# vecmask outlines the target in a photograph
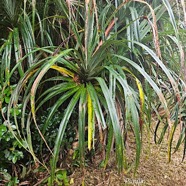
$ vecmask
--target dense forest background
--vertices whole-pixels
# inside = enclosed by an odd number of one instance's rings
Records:
[[[138,170],[143,139],[150,135],[154,136],[154,142],[160,144],[166,137],[168,158],[170,162],[172,153],[183,147],[182,160],[184,160],[186,149],[186,81],[185,45],[186,35],[186,12],[184,0],[145,0],[87,0],[83,1],[77,0],[23,0],[0,0],[0,108],[1,112],[0,119],[0,184],[9,186],[21,184],[34,185],[69,185],[67,169],[71,167],[79,167],[83,168],[92,163],[97,154],[101,154],[98,159],[101,168],[106,169],[110,159],[114,153],[118,173]],[[128,156],[128,145],[132,139],[135,145],[133,158]],[[176,130],[180,130],[174,149],[172,145]],[[38,172],[46,175],[44,179],[40,179],[34,175]]]

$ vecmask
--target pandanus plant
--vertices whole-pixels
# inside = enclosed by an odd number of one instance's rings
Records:
[[[158,36],[157,22],[166,14],[170,16],[170,25],[173,25],[175,37],[169,37],[177,47],[182,55],[182,48],[173,13],[167,0],[163,0],[163,4],[155,8],[155,12],[148,3],[142,0],[118,1],[113,5],[111,1],[104,2],[102,1],[88,0],[84,2],[76,1],[57,1],[53,2],[47,1],[44,7],[44,12],[41,19],[40,11],[35,0],[31,3],[32,14],[26,14],[26,5],[23,13],[19,19],[22,25],[19,30],[13,27],[8,39],[0,49],[3,54],[2,62],[6,62],[1,70],[5,72],[5,79],[5,87],[10,85],[9,81],[17,69],[21,78],[12,94],[7,113],[7,125],[21,145],[33,155],[35,161],[40,161],[36,158],[32,143],[31,125],[35,125],[43,141],[51,153],[51,171],[50,184],[53,184],[61,145],[65,131],[75,108],[78,113],[77,124],[79,140],[78,146],[81,163],[84,164],[86,147],[90,151],[94,146],[96,127],[99,132],[100,143],[103,143],[103,131],[107,132],[106,143],[106,154],[104,158],[104,168],[107,165],[114,139],[117,164],[120,173],[126,166],[126,137],[130,125],[134,135],[136,144],[135,170],[138,166],[140,157],[142,129],[144,124],[151,123],[151,113],[153,108],[157,114],[159,119],[163,122],[155,106],[155,100],[151,98],[156,94],[164,111],[165,125],[159,141],[161,142],[166,130],[170,129],[169,148],[169,158],[171,153],[171,145],[175,129],[181,121],[179,114],[182,101],[185,96],[179,91],[186,88],[183,81],[165,65],[162,53],[161,40],[165,35]],[[45,134],[50,121],[60,107],[65,107],[58,131],[53,150],[48,146]],[[46,121],[41,129],[37,119],[37,114],[51,99],[53,104]],[[12,70],[8,56],[12,50],[11,44],[13,40],[16,63]],[[171,96],[176,98],[176,105],[174,98],[168,103],[163,91],[169,92],[169,87],[172,91]],[[177,149],[185,138],[185,127],[183,126],[181,135],[176,148]],[[62,42],[56,47],[53,43],[52,39],[56,40],[56,33],[61,36]],[[17,113],[17,106],[22,103],[21,125]],[[11,128],[11,118],[12,108],[17,132]],[[56,15],[49,15],[49,10],[56,11]],[[87,131],[87,147],[85,141],[86,129]],[[174,114],[175,122],[170,119]],[[169,103],[174,106],[169,109]],[[48,21],[54,25],[47,25]],[[23,42],[25,49],[21,48]],[[158,121],[156,129],[160,126]],[[22,39],[18,34],[22,33]],[[24,67],[25,61],[29,61]],[[164,82],[168,82],[169,86]]]

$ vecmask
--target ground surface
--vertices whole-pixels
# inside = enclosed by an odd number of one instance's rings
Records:
[[[70,169],[71,170],[68,177],[68,182],[70,182],[70,186],[131,186],[135,185],[142,186],[186,186],[186,159],[181,163],[183,152],[183,144],[181,147],[176,153],[172,155],[171,163],[168,163],[167,148],[167,140],[166,136],[160,146],[155,144],[153,138],[153,131],[150,133],[144,131],[143,138],[143,144],[140,162],[140,165],[135,176],[134,175],[132,170],[127,173],[118,174],[114,155],[112,155],[107,168],[105,170],[99,167],[99,164],[101,159],[99,153],[95,158],[92,163],[86,166],[84,170],[77,168],[70,168],[70,162],[63,168],[66,170]],[[18,185],[35,186],[44,186],[48,184],[46,183],[42,182],[48,178],[48,173],[44,172],[32,172],[34,173],[25,179],[27,180],[22,182]],[[128,137],[128,145],[127,156],[130,162],[134,161],[135,144],[133,135],[130,134]],[[174,148],[179,136],[179,130],[176,130],[174,137],[173,144]],[[5,185],[0,183],[0,185],[4,186]]]
[[[143,140],[143,147],[140,166],[135,177],[134,177],[132,172],[126,174],[118,175],[116,170],[114,161],[111,161],[109,167],[105,170],[91,166],[92,167],[88,167],[84,170],[84,174],[77,168],[70,177],[72,185],[76,186],[84,184],[86,186],[116,186],[133,185],[156,186],[186,186],[186,160],[183,162],[181,162],[183,153],[183,145],[176,153],[172,155],[171,163],[168,163],[167,148],[166,138],[161,145],[154,145],[152,133],[149,137],[145,136]],[[177,131],[174,140],[175,141],[177,140],[179,135],[179,131]],[[133,145],[132,144],[128,153],[132,155],[131,149]]]

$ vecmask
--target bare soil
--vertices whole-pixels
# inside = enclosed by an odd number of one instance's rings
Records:
[[[144,135],[142,151],[141,156],[140,165],[135,176],[133,170],[127,173],[118,174],[114,159],[114,156],[110,161],[107,169],[99,168],[96,163],[87,167],[83,171],[79,169],[75,169],[73,173],[69,178],[72,186],[76,186],[80,185],[91,186],[107,186],[105,185],[112,186],[136,185],[153,186],[186,186],[186,159],[182,163],[183,149],[183,144],[181,147],[176,153],[172,154],[171,162],[168,162],[167,147],[167,138],[160,145],[154,144],[152,132],[150,135]],[[129,158],[133,159],[134,151],[134,142],[130,141],[129,144],[128,154]],[[174,147],[179,136],[179,130],[177,130],[174,136],[173,145]]]

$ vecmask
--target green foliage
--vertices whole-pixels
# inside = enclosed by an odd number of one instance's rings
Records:
[[[165,0],[144,1],[140,0],[123,1],[119,0],[113,1],[54,1],[17,1],[5,0],[1,8],[4,15],[3,19],[5,23],[1,28],[9,30],[0,38],[2,39],[0,66],[1,75],[0,82],[1,87],[0,103],[2,115],[6,125],[2,124],[2,141],[7,134],[12,135],[14,152],[6,148],[6,157],[14,163],[23,156],[16,148],[20,145],[32,155],[35,162],[42,162],[38,155],[44,153],[49,154],[50,160],[50,177],[47,185],[53,185],[55,181],[61,184],[68,184],[66,172],[61,170],[56,172],[61,151],[64,147],[71,148],[72,142],[78,137],[78,151],[80,165],[85,165],[85,153],[95,151],[95,141],[100,141],[100,146],[106,146],[106,154],[103,159],[105,169],[114,146],[118,170],[120,173],[124,169],[130,169],[133,164],[135,171],[139,164],[142,141],[142,131],[145,124],[152,128],[152,113],[156,114],[158,122],[155,133],[155,141],[157,137],[156,131],[164,124],[163,130],[157,142],[161,142],[167,130],[171,131],[168,140],[168,155],[170,160],[172,149],[172,140],[177,127],[182,124],[182,132],[178,141],[176,149],[186,140],[184,120],[180,113],[185,113],[185,94],[186,86],[184,80],[186,69],[184,61],[184,49],[185,45],[182,41],[185,37],[185,30],[180,28],[169,1]],[[128,165],[126,154],[126,138],[131,129],[134,136],[136,145],[136,156],[132,165]],[[163,115],[160,114],[160,108],[164,111]],[[104,136],[103,132],[109,135]]]
[[[9,163],[15,163],[19,160],[23,158],[23,152],[20,150],[21,146],[17,141],[12,134],[8,129],[4,123],[0,124],[0,140],[1,144],[0,149],[0,157],[2,161],[1,162],[1,167],[3,167]],[[12,125],[12,129],[14,127],[16,127]]]
[[[8,129],[5,124],[0,121],[1,122],[0,125],[0,160],[1,158],[0,165],[0,181],[4,180],[8,183],[4,184],[8,186],[13,186],[18,184],[19,182],[17,179],[17,177],[12,177],[10,173],[8,172],[11,172],[11,164],[13,164],[18,163],[16,162],[24,157],[23,152],[21,148],[21,146],[17,141],[12,134]]]
[[[1,142],[0,149],[0,159],[2,160],[0,163],[0,167],[3,168],[8,168],[12,161],[13,165],[14,164],[19,160],[23,158],[23,153],[21,149],[22,146],[19,143],[14,136],[10,130],[8,130],[6,119],[5,121],[1,115],[0,120],[0,144]],[[11,94],[13,89],[15,88],[15,84],[14,86],[7,87],[4,91],[1,89],[2,94],[0,94],[1,100],[2,111],[3,115],[7,112],[7,104],[9,103]],[[15,110],[13,109],[12,108],[10,112],[12,115],[13,111],[16,115],[16,116],[20,115],[21,110],[19,105],[19,107],[15,108]],[[16,128],[15,124],[11,124],[11,126],[12,130],[16,132]]]
[[[8,86],[4,89],[0,86],[1,93],[0,94],[0,99],[2,116],[0,116],[0,157],[1,161],[0,162],[0,181],[5,181],[5,185],[8,186],[13,186],[18,184],[19,182],[18,178],[11,175],[11,165],[16,163],[20,160],[24,158],[24,152],[22,148],[22,145],[18,142],[13,134],[8,128],[8,124],[4,117],[7,111],[8,104],[10,100],[11,95],[16,85],[10,85],[12,86]],[[16,116],[19,116],[21,112],[21,104],[14,108],[16,109],[12,109],[11,108],[10,113],[12,117],[14,112]],[[16,133],[16,125],[12,122],[11,127],[12,131]]]
[[[70,185],[69,180],[67,175],[67,171],[65,170],[56,170],[55,174],[55,178],[54,181],[57,185],[62,186],[66,186]],[[50,185],[51,179],[51,177],[49,177],[48,180],[48,185]]]
[[[14,177],[9,174],[5,168],[4,171],[1,167],[0,172],[0,182],[3,181],[6,183],[3,185],[8,186],[17,186],[19,183],[19,181],[17,177]]]
[[[49,122],[47,127],[45,131],[45,137],[47,140],[48,145],[51,149],[52,148],[55,142],[57,135],[60,122],[62,120],[63,116],[63,115],[60,111],[56,111],[54,116],[53,116]],[[67,129],[66,130],[63,140],[61,144],[63,150],[61,151],[65,153],[61,154],[65,157],[67,154],[68,150],[73,148],[72,145],[72,144],[76,139],[76,119],[75,121],[76,115],[77,114],[73,113],[74,118],[71,119]],[[43,147],[43,141],[35,126],[32,126],[31,128],[33,139],[32,137],[33,142],[33,146],[35,150],[35,153],[39,155],[42,151],[42,154],[46,154],[48,149],[45,148],[47,147]],[[41,131],[46,127],[44,126],[47,121],[48,116],[51,111],[51,108],[50,108],[45,111],[43,111],[42,115],[36,119],[39,121],[39,128]]]

